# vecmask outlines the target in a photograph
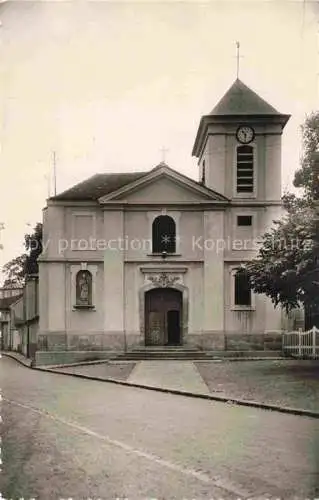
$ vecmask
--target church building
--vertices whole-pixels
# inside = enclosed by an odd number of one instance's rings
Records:
[[[245,273],[236,272],[257,254],[259,238],[281,215],[281,137],[290,115],[281,114],[242,82],[237,79],[211,112],[201,118],[191,154],[198,159],[198,181],[191,179],[163,163],[146,172],[96,174],[62,193],[48,199],[43,218],[44,251],[39,260],[39,299],[40,317],[37,358],[39,364],[55,360],[59,362],[100,357],[147,348],[169,349],[171,345],[186,349],[197,349],[206,351],[264,349],[279,335],[282,328],[283,315],[265,296],[252,294]]]

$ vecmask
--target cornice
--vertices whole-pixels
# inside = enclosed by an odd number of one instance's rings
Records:
[[[186,273],[188,270],[188,268],[184,266],[179,267],[175,265],[173,266],[164,265],[160,266],[155,266],[157,267],[151,266],[142,266],[138,269],[144,274],[151,273],[171,272],[169,273]]]
[[[282,131],[291,115],[279,114],[280,113],[272,115],[223,115],[206,115],[202,116],[199,125],[192,152],[192,156],[199,158],[202,150],[208,127],[211,124],[230,124],[239,123],[243,125],[248,124],[255,124],[257,125],[262,124],[266,125],[268,124],[281,125]]]
[[[184,211],[195,210],[199,211],[209,207],[213,210],[225,210],[229,205],[230,201],[208,200],[206,201],[182,202],[173,202],[169,203],[165,202],[143,203],[136,202],[132,203],[124,202],[108,202],[100,208],[104,211],[120,211],[129,211],[162,210],[163,206],[165,206],[165,208],[180,211]]]
[[[230,263],[235,262],[233,263],[244,262],[249,262],[253,259],[255,255],[254,256],[248,257],[226,257],[223,259],[225,263]]]
[[[244,199],[242,200],[231,200],[230,204],[228,205],[231,207],[250,207],[257,206],[266,208],[269,206],[283,206],[282,202],[277,200],[260,200]]]
[[[78,200],[58,200],[56,201],[47,201],[47,206],[43,209],[45,209],[51,206],[76,207],[90,207],[95,208],[100,207],[99,203],[92,200],[93,201],[88,201],[82,200],[84,201]]]
[[[98,258],[94,258],[86,259],[88,258],[81,256],[83,257],[71,258],[73,257],[67,258],[56,258],[38,259],[38,262],[46,264],[55,263],[67,264],[68,263],[77,263],[81,264],[81,262],[87,262],[88,264],[93,263],[103,263],[105,259]]]
[[[202,141],[201,151],[197,157],[197,162],[199,165],[201,161],[205,151],[206,146],[210,136],[218,136],[231,137],[235,138],[237,143],[236,135],[236,131],[231,131],[233,132],[207,132],[204,139]],[[280,136],[284,135],[282,130],[279,132],[255,132],[255,138],[257,137],[276,136]]]
[[[179,265],[200,264],[204,264],[204,258],[192,259],[183,258],[181,259],[172,259],[172,260],[168,257],[165,258],[165,261],[162,257],[160,258],[149,258],[148,259],[144,258],[139,259],[135,258],[129,259],[131,258],[125,258],[123,263],[135,264],[139,265],[148,264],[157,267],[161,264],[161,270],[167,266],[168,269],[170,269],[170,265],[175,267]]]

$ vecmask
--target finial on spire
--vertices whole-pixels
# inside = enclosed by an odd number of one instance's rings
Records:
[[[240,42],[238,41],[236,41],[236,53],[237,65],[236,72],[237,80],[239,77],[239,61],[243,56],[240,55]]]

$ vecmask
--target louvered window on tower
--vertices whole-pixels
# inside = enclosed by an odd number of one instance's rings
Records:
[[[245,145],[246,146],[239,146],[237,149],[237,193],[253,193],[254,189],[254,154],[253,147]]]

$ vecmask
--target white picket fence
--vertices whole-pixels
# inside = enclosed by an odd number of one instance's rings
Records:
[[[285,332],[283,333],[282,342],[282,348],[284,353],[294,357],[301,358],[310,358],[314,359],[319,358],[319,329],[314,326],[312,329],[305,332],[299,329],[299,331]]]

